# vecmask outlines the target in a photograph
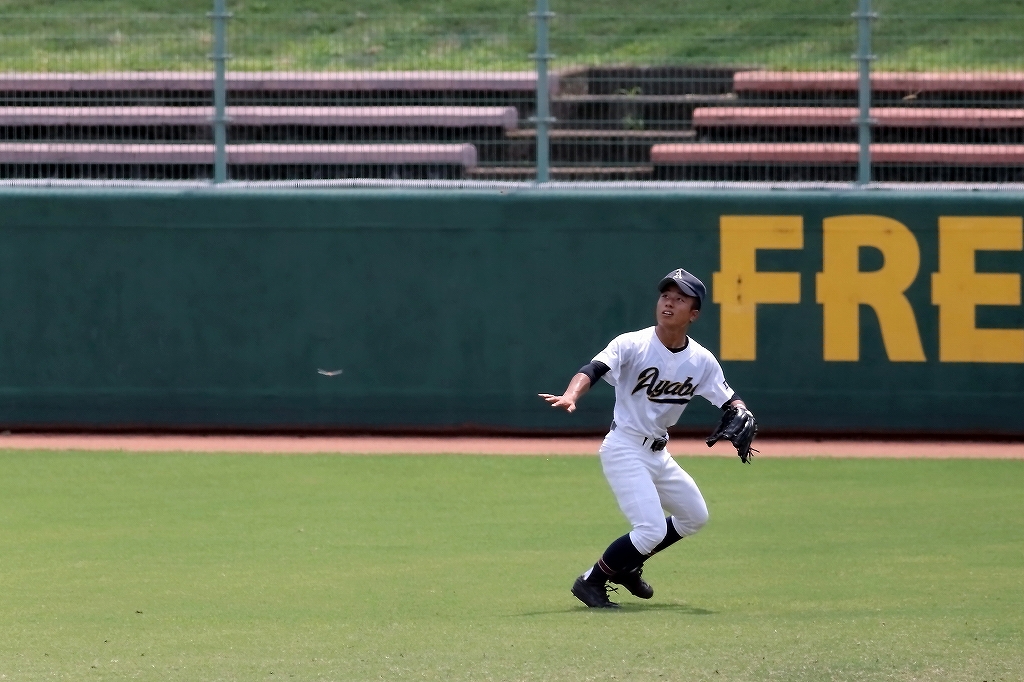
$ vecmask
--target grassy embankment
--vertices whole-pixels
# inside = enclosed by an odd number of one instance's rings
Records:
[[[227,0],[235,17],[230,24],[231,69],[245,70],[420,69],[530,69],[534,42],[530,0],[514,4],[461,0],[440,3],[367,0],[338,13],[339,4],[331,0],[294,0],[285,15],[280,4],[268,0]],[[552,50],[558,54],[555,67],[601,63],[665,64],[680,63],[757,65],[787,69],[855,69],[850,57],[855,48],[854,0],[778,0],[768,3],[751,0],[730,0],[709,10],[708,3],[644,0],[625,6],[612,0],[551,0],[557,15],[551,27]],[[181,0],[169,16],[163,0],[0,0],[4,26],[0,33],[0,71],[208,70],[212,38],[207,13],[213,0]],[[1018,46],[1024,23],[1021,0],[962,0],[942,2],[875,0],[881,18],[875,25],[876,69],[1019,69],[1022,65]]]

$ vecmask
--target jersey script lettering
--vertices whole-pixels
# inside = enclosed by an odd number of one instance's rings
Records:
[[[637,383],[631,394],[635,394],[645,388],[649,400],[653,402],[683,404],[688,403],[694,394],[697,386],[691,383],[693,377],[688,377],[684,382],[675,382],[667,380],[659,380],[659,371],[657,367],[650,367],[641,371],[638,377]],[[675,398],[667,398],[661,396],[679,396]]]

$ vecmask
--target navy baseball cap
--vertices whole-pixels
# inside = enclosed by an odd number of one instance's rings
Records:
[[[683,269],[679,268],[671,272],[662,279],[659,284],[658,289],[661,292],[665,291],[668,285],[673,284],[677,285],[683,293],[694,297],[698,299],[697,309],[701,307],[704,298],[706,294],[706,286],[695,276]]]

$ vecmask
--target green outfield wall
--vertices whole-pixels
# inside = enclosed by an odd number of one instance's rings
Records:
[[[1013,193],[486,191],[6,190],[0,190],[0,428],[422,429],[478,427],[497,430],[597,431],[610,421],[611,389],[602,384],[570,415],[549,409],[535,394],[561,391],[573,374],[618,333],[652,325],[657,281],[669,270],[682,266],[706,281],[712,293],[691,335],[721,356],[727,377],[756,413],[765,432],[1024,434],[1024,309],[1021,305],[1023,196]],[[703,432],[717,419],[717,410],[696,399],[679,426]],[[343,371],[329,378],[317,370]]]

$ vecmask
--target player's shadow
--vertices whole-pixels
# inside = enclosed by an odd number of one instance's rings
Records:
[[[527,612],[516,614],[509,614],[513,617],[531,617],[558,614],[564,614],[582,612],[623,613],[649,611],[672,611],[684,615],[699,616],[714,615],[714,611],[686,604],[672,603],[629,603],[622,603],[620,609],[593,609],[582,605],[552,610]]]
[[[626,611],[673,611],[685,615],[703,616],[708,615],[715,615],[715,611],[699,607],[686,604],[672,603],[636,603],[630,602],[621,604],[621,610]]]

